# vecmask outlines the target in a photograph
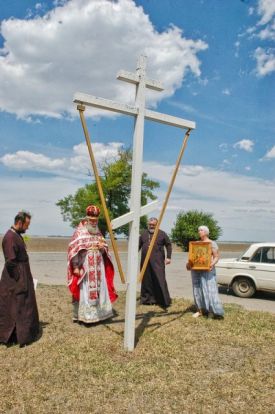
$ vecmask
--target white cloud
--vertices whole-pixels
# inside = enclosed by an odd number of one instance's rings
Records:
[[[235,57],[237,57],[239,56],[239,52],[241,43],[240,41],[236,41],[234,45],[236,49],[235,54],[234,53]]]
[[[241,149],[248,152],[252,152],[253,150],[254,142],[252,140],[248,139],[244,139],[235,143],[233,146],[235,148]]]
[[[230,165],[231,163],[229,160],[225,159],[221,162],[225,165]]]
[[[222,90],[222,94],[229,96],[231,95],[231,92],[229,88],[226,88]]]
[[[260,39],[264,40],[268,39],[273,40],[275,40],[275,19],[274,22],[260,31],[259,34]]]
[[[65,4],[68,0],[53,0],[54,7],[55,6],[61,6]]]
[[[172,26],[162,33],[157,32],[150,20],[141,7],[137,6],[133,0],[117,0],[116,2],[107,0],[72,0],[66,2],[55,1],[57,7],[41,17],[37,16],[32,19],[21,20],[12,18],[2,22],[1,33],[4,39],[4,46],[0,55],[0,76],[1,80],[0,101],[0,109],[24,118],[30,115],[40,115],[59,118],[65,114],[74,115],[76,111],[72,104],[73,94],[78,91],[126,102],[133,102],[134,88],[124,82],[115,80],[119,69],[135,70],[137,57],[144,52],[148,57],[148,76],[163,82],[165,89],[164,93],[148,92],[148,101],[153,104],[167,96],[171,96],[181,85],[187,72],[192,72],[194,76],[200,77],[200,62],[197,56],[198,52],[206,49],[207,45],[204,41],[185,38],[179,28]]]
[[[200,77],[199,82],[201,85],[206,86],[209,82],[207,78],[201,79]]]
[[[32,214],[32,222],[28,234],[33,235],[68,235],[72,234],[72,229],[68,223],[63,222],[59,207],[56,206],[56,202],[69,194],[74,194],[76,190],[80,187],[79,182],[71,179],[55,178],[50,179],[42,178],[12,178],[6,177],[6,180],[0,180],[0,193],[6,195],[2,199],[0,205],[0,233],[5,233],[12,223],[17,212],[21,209],[29,210]]]
[[[205,169],[201,166],[197,165],[191,165],[187,166],[183,166],[181,169],[181,171],[184,175],[188,176],[193,177],[200,175],[204,170]]]
[[[273,25],[268,28],[266,28],[261,31],[260,30],[259,37],[263,40],[268,39],[275,40],[275,22]]]
[[[7,154],[3,156],[0,160],[4,165],[9,167],[13,169],[21,170],[31,170],[33,169],[39,171],[55,171],[59,168],[64,166],[66,160],[62,159],[51,159],[47,157],[42,154],[33,153],[28,151],[18,151],[13,154]]]
[[[274,0],[259,0],[258,9],[258,13],[262,16],[260,21],[259,24],[263,25],[269,23],[274,18],[275,14],[275,4]]]
[[[259,37],[263,40],[267,39],[274,40],[275,40],[275,4],[274,0],[259,0],[258,10],[258,14],[262,15],[261,16],[261,19],[258,24],[258,26],[265,26],[264,28],[260,30],[259,35]]]
[[[34,171],[48,173],[64,177],[69,177],[79,175],[79,178],[86,177],[88,172],[91,170],[91,164],[86,144],[85,143],[81,143],[74,146],[72,156],[67,158],[51,158],[44,155],[35,153],[28,151],[18,151],[12,154],[6,154],[0,158],[0,163],[13,170],[28,171]],[[98,143],[93,143],[93,150],[98,167],[99,168],[102,161],[111,159],[116,157],[120,148],[122,148],[122,144],[117,142],[106,143],[108,144]]]
[[[226,143],[222,143],[218,145],[218,148],[223,152],[227,152],[228,150],[228,144]]]
[[[266,159],[274,159],[275,157],[275,146],[273,146],[266,154],[264,157]]]
[[[249,27],[246,31],[247,34],[249,35],[253,35],[257,29],[255,28],[257,27]]]
[[[42,8],[44,6],[40,3],[36,3],[38,4],[35,4],[35,9],[38,10]]]
[[[91,162],[89,157],[87,148],[86,143],[81,143],[74,146],[73,149],[74,155],[70,159],[65,162],[68,163],[68,167],[69,171],[77,172],[86,171],[91,169]],[[106,144],[94,142],[93,145],[93,150],[96,161],[99,169],[101,163],[106,160],[110,160],[116,158],[118,154],[118,151],[122,148],[123,144],[118,142],[111,142]]]
[[[162,225],[163,229],[169,232],[176,219],[176,215],[181,211],[196,209],[212,213],[223,229],[223,240],[271,240],[275,237],[273,230],[275,223],[275,182],[258,179],[204,167],[199,165],[188,165],[180,168],[168,205]],[[34,214],[29,234],[44,235],[69,235],[73,232],[68,223],[63,222],[59,209],[55,204],[56,202],[69,194],[74,194],[77,189],[85,184],[90,179],[78,180],[59,177],[47,178],[31,178],[26,176],[21,178],[8,178],[0,181],[0,193],[5,195],[0,205],[0,233],[5,232],[11,223],[13,218],[18,210],[23,208],[29,210]],[[161,187],[157,192],[160,208],[165,196],[174,166],[160,164],[153,162],[145,162],[142,169],[147,172],[150,177],[159,181],[161,176]],[[80,146],[79,153],[83,150]]]
[[[269,74],[275,71],[275,54],[271,51],[273,50],[266,50],[260,47],[258,47],[255,51],[254,56],[257,61],[257,66],[256,70],[258,76],[264,76]]]
[[[259,39],[262,41],[275,41],[275,0],[258,0],[257,14],[261,17],[254,27],[250,27],[246,30],[246,34],[248,34],[250,39]],[[266,76],[275,71],[275,59],[274,48],[267,47],[266,42],[259,46],[255,50],[253,56],[257,63],[255,72],[258,76],[262,77]]]
[[[169,231],[173,225],[177,214],[181,211],[196,209],[212,213],[223,229],[223,240],[273,240],[274,236],[273,232],[273,228],[275,224],[275,181],[267,181],[250,177],[198,166],[188,166],[198,173],[193,175],[188,175],[184,172],[186,167],[180,169],[171,196],[165,216],[165,220],[162,227]],[[151,178],[159,180],[161,176],[163,184],[158,194],[160,201],[164,200],[165,193],[174,167],[170,166],[153,163],[145,163],[144,168]],[[259,205],[261,205],[261,211],[259,211]]]
[[[249,7],[248,11],[248,15],[253,15],[254,12],[254,8],[253,7]]]

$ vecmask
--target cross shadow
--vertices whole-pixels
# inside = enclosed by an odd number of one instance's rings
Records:
[[[124,335],[124,328],[122,331],[118,331],[118,330],[112,327],[112,325],[124,323],[125,321],[124,317],[123,319],[117,318],[120,316],[118,312],[114,309],[113,310],[113,316],[110,318],[104,321],[102,321],[102,325],[107,329],[121,337],[125,336]]]
[[[184,314],[189,312],[193,312],[193,308],[194,307],[190,306],[189,307],[179,312],[162,312],[150,311],[146,314],[136,315],[140,317],[141,321],[138,327],[136,328],[135,333],[135,346],[137,345],[146,330],[146,329],[150,328],[150,333],[151,333],[159,329],[172,323],[178,319],[180,319]],[[161,320],[154,323],[150,323],[151,319],[154,318],[160,318],[169,317],[171,316],[175,316],[164,322],[161,321]]]
[[[172,323],[176,320],[180,318],[186,313],[193,312],[197,310],[193,304],[182,311],[176,312],[168,312],[158,311],[152,310],[145,313],[138,313],[136,316],[136,320],[141,322],[139,324],[135,330],[135,346],[136,346],[146,330],[150,328],[150,332],[154,332],[154,331]],[[101,323],[105,326],[105,328],[118,335],[122,338],[124,335],[124,328],[121,330],[116,329],[116,324],[121,324],[125,322],[125,318],[120,318],[114,317],[113,319],[109,319]],[[153,323],[150,323],[153,318],[161,318]],[[168,317],[170,319],[163,323],[162,319]]]

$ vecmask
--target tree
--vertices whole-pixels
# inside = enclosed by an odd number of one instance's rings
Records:
[[[209,228],[210,234],[210,238],[213,240],[217,240],[222,233],[222,229],[218,225],[217,221],[213,217],[212,213],[205,213],[201,211],[195,210],[190,210],[186,212],[180,212],[177,216],[175,225],[172,229],[171,234],[171,238],[173,242],[182,247],[183,251],[188,251],[189,241],[199,240],[198,231],[198,227],[201,225],[205,225]]]
[[[123,150],[118,153],[118,158],[111,160],[106,160],[100,167],[102,188],[105,196],[106,203],[111,219],[122,215],[129,211],[129,202],[131,187],[131,172],[132,154],[130,150]],[[69,221],[72,227],[75,227],[86,214],[85,211],[87,206],[91,204],[96,204],[102,209],[97,189],[96,183],[94,182],[78,189],[74,195],[70,195],[58,201],[56,205],[60,207],[62,216],[64,221]],[[147,204],[149,200],[153,200],[157,198],[152,191],[159,187],[159,183],[148,178],[147,174],[143,172],[142,180],[141,203],[143,205]],[[99,219],[99,227],[104,235],[107,231],[106,223],[102,213]],[[128,234],[128,224],[115,230],[119,234]],[[141,228],[146,228],[147,217],[142,217],[140,221]]]

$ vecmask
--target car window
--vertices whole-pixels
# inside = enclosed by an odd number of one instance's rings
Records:
[[[267,251],[266,255],[267,261],[267,263],[275,263],[275,248],[270,247]]]
[[[262,252],[263,248],[259,248],[253,256],[252,255],[251,261],[254,262],[261,262],[262,260]]]
[[[275,263],[275,248],[273,247],[268,247],[264,246],[266,247],[259,248],[251,259],[252,262],[265,263]]]

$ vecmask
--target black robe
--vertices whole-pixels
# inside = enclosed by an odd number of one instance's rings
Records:
[[[141,304],[157,304],[164,308],[170,306],[171,302],[165,275],[165,247],[168,260],[171,259],[172,248],[170,240],[167,234],[163,231],[159,230],[156,241],[142,281],[141,288]],[[153,235],[147,230],[140,236],[139,243],[139,249],[141,249],[141,269],[146,255],[150,241]]]
[[[5,263],[0,282],[0,342],[4,343],[8,343],[12,336],[16,335],[17,340],[20,345],[24,345],[33,341],[39,332],[39,320],[32,275],[30,269],[28,256],[26,250],[24,241],[20,234],[12,228],[5,235],[2,242],[2,247],[5,259]]]

